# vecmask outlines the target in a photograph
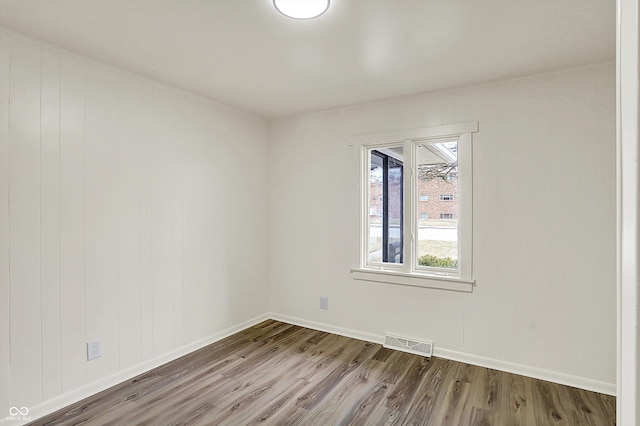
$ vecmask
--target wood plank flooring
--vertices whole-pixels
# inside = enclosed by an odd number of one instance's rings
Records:
[[[335,425],[585,425],[603,426],[615,424],[615,398],[605,395],[439,358],[427,358],[386,349],[380,345],[275,321],[268,320],[36,421],[32,425]]]

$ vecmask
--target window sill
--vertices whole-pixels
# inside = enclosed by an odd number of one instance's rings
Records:
[[[409,273],[386,270],[380,270],[365,268],[359,268],[350,270],[354,279],[359,280],[369,281],[409,286],[438,289],[470,293],[473,291],[474,281],[444,276],[430,275],[418,273]]]

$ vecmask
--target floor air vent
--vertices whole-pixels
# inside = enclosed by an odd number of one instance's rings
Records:
[[[383,346],[386,348],[394,349],[422,356],[431,357],[433,348],[433,342],[426,342],[413,340],[387,334]]]

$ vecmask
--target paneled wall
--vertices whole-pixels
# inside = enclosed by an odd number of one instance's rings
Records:
[[[396,99],[282,119],[272,123],[270,138],[270,230],[270,283],[272,310],[286,320],[365,336],[383,336],[386,332],[416,339],[433,340],[436,354],[609,392],[615,392],[616,370],[616,231],[615,64],[609,63],[573,70]],[[479,132],[473,135],[473,266],[476,285],[472,294],[352,280],[350,269],[359,266],[359,149],[350,138],[355,135],[441,125],[478,120]],[[320,295],[329,296],[329,310],[319,309]]]
[[[5,32],[0,32],[0,343],[0,418],[5,416],[10,406],[31,407],[268,312],[267,261],[267,125],[264,120]],[[86,341],[101,339],[102,358],[86,362]]]

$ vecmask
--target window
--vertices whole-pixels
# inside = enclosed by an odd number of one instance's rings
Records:
[[[472,289],[471,213],[472,209],[471,178],[471,134],[477,131],[477,122],[375,135],[366,135],[355,138],[362,150],[362,238],[362,251],[360,267],[352,271],[356,279],[468,291]],[[439,194],[439,198],[430,199],[428,193]]]

